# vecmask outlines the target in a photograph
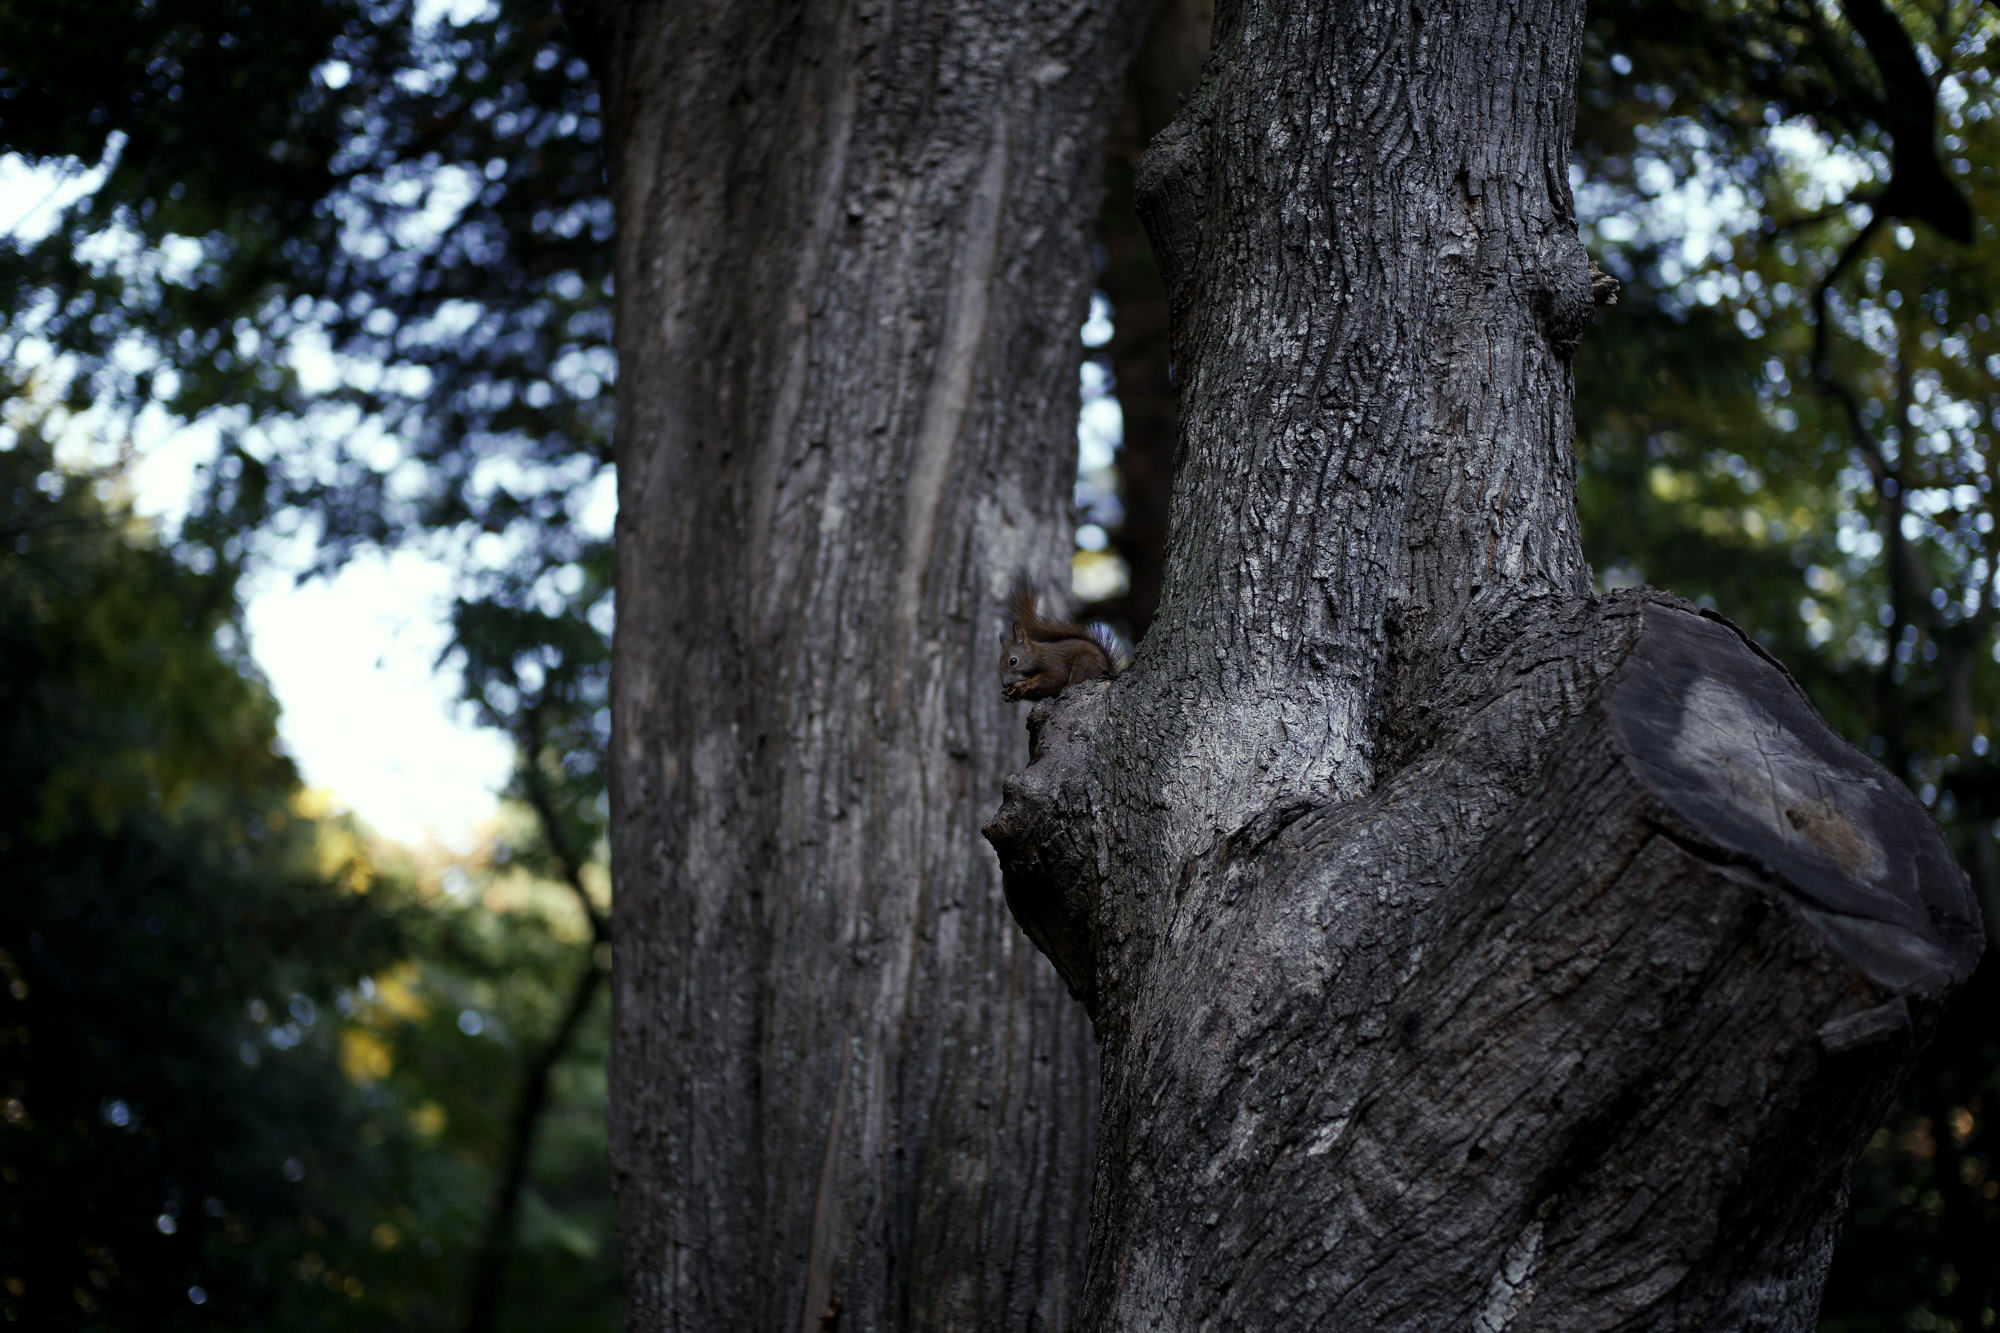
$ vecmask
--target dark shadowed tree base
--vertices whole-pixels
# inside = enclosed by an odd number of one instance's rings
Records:
[[[1727,623],[1654,592],[1593,599],[1466,649],[1458,672],[1401,717],[1401,763],[1362,800],[1281,803],[1177,866],[1137,866],[1121,859],[1120,820],[1154,760],[1098,726],[1125,680],[1091,684],[1035,708],[1032,767],[1012,780],[986,833],[1001,855],[1010,906],[1099,1024],[1106,1077],[1087,1305],[1092,1327],[1810,1330],[1852,1163],[1982,940],[1968,885],[1935,825],[1901,783],[1828,730],[1784,671]]]

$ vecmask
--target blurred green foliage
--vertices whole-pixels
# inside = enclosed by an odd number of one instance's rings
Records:
[[[302,788],[277,746],[274,706],[242,652],[232,569],[195,573],[99,495],[117,480],[66,471],[32,425],[0,452],[0,848],[7,866],[0,935],[0,1317],[32,1327],[97,1329],[456,1328],[488,1229],[496,1175],[515,1138],[511,1114],[525,1065],[540,1056],[596,946],[568,892],[533,875],[534,821],[515,816],[522,855],[440,867],[396,862]],[[596,1003],[553,1071],[553,1111],[541,1118],[499,1328],[597,1330],[617,1327],[620,1301],[602,1160],[604,1006]]]
[[[18,386],[7,423],[68,417],[65,438],[128,439],[148,421],[208,420],[221,430],[221,450],[201,474],[193,511],[146,560],[210,588],[225,673],[248,670],[233,652],[234,578],[265,533],[308,532],[326,570],[360,546],[447,532],[467,559],[452,649],[476,713],[518,742],[512,821],[475,866],[374,866],[358,919],[377,931],[376,956],[343,954],[328,930],[297,929],[310,977],[279,985],[251,936],[244,937],[257,994],[220,1007],[238,1030],[258,1003],[246,1050],[325,1124],[285,1120],[314,1199],[304,1241],[257,1268],[272,1291],[335,1293],[319,1319],[401,1327],[608,1328],[620,1309],[602,1161],[603,928],[601,876],[609,591],[610,259],[596,97],[550,6],[513,0],[458,21],[409,0],[136,0],[85,9],[55,0],[0,0],[0,147],[86,183],[47,228],[0,243],[0,358]],[[201,1304],[127,1306],[131,1328],[174,1317],[232,1327],[280,1308],[224,1295],[218,1278]],[[289,885],[262,862],[244,873],[287,903],[310,901],[344,871]],[[294,834],[320,849],[353,837],[338,821],[292,814]],[[186,1087],[231,1097],[236,1068],[195,1061]],[[112,1191],[101,1205],[148,1223],[156,1204]],[[185,1013],[153,1035],[162,1050],[201,1024]],[[312,1003],[313,1025],[286,1018],[294,992]],[[298,803],[284,767],[270,800]],[[231,928],[215,924],[214,948],[233,950]],[[383,854],[355,841],[354,865]]]
[[[355,1173],[353,1108],[323,1042],[307,1041],[339,981],[395,954],[401,926],[368,899],[321,872],[315,825],[294,811],[295,775],[273,749],[275,709],[229,650],[233,596],[225,578],[196,575],[160,552],[132,542],[94,497],[90,481],[55,468],[46,443],[26,432],[0,459],[0,528],[0,852],[9,864],[0,927],[9,994],[0,1003],[7,1102],[0,1134],[0,1270],[8,1317],[34,1326],[175,1327],[197,1323],[190,1287],[224,1307],[316,1326],[294,1287],[271,1277],[307,1241],[304,1175]]]

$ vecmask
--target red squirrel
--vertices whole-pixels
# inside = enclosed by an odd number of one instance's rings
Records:
[[[1019,583],[1011,594],[1012,629],[1003,639],[1001,669],[1005,700],[1039,699],[1058,695],[1071,685],[1101,676],[1115,676],[1117,667],[1109,647],[1086,628],[1072,621],[1045,621],[1036,614],[1037,595],[1031,586]]]

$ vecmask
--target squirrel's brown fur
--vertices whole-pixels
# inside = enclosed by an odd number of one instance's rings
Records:
[[[1037,616],[1037,594],[1031,586],[1020,583],[1011,594],[1012,628],[1003,641],[1001,664],[1004,697],[1009,700],[1036,699],[1059,695],[1067,686],[1101,676],[1116,675],[1116,665],[1109,647],[1089,630],[1073,621],[1048,621]]]

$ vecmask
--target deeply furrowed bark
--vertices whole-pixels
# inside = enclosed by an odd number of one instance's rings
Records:
[[[1035,706],[1032,758],[989,825],[1015,915],[1093,1014],[1104,1068],[1085,1320],[1102,1328],[1810,1330],[1851,1162],[1982,938],[1965,879],[1921,805],[1886,772],[1832,735],[1779,667],[1729,626],[1655,592],[1592,598],[1573,503],[1569,359],[1592,314],[1592,282],[1569,200],[1567,151],[1582,12],[1573,0],[1240,2],[1221,5],[1206,79],[1142,163],[1142,198],[1170,291],[1183,398],[1168,566],[1160,611],[1131,671]]]
[[[619,227],[620,495],[612,838],[616,893],[611,1141],[631,1327],[649,1329],[1011,1329],[1066,1327],[1080,1287],[1094,1104],[1094,1055],[1083,1016],[1005,914],[997,869],[976,833],[1024,746],[993,674],[1008,580],[1067,567],[1079,349],[1103,136],[1143,7],[1135,0],[994,0],[813,4],[752,0],[591,0],[569,8],[604,90]]]

